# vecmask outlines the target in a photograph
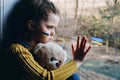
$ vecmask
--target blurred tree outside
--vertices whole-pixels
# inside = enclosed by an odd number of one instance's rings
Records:
[[[120,32],[120,27],[119,29],[120,23],[119,24],[120,20],[120,1],[118,0],[108,0],[106,1],[107,7],[104,9],[98,8],[98,13],[89,17],[79,16],[78,21],[78,23],[77,24],[81,26],[79,27],[78,28],[76,32],[76,34],[80,34],[84,35],[97,37],[102,38],[110,44],[107,44],[113,47],[120,48],[120,36],[119,38]],[[94,11],[94,8],[93,9]]]
[[[120,30],[119,28],[120,24],[116,21],[120,20],[120,1],[118,0],[109,0],[107,1],[106,2],[106,3],[108,7],[104,10],[99,9],[100,14],[102,18],[102,20],[105,20],[106,18],[106,23],[107,23],[105,27],[107,28],[104,30],[105,35],[104,33],[102,37],[105,39],[103,40],[109,41],[109,45],[114,47],[119,48],[120,44],[120,36],[119,38]]]
[[[119,48],[120,44],[120,36],[119,38],[120,31],[120,27],[119,29],[120,23],[120,1],[118,0],[102,0],[104,1],[96,0],[91,0],[93,1],[85,0],[71,0],[65,1],[67,0],[62,0],[56,1],[58,0],[53,0],[54,2],[59,3],[58,5],[60,6],[60,10],[62,14],[61,15],[61,20],[59,24],[59,26],[56,31],[56,32],[59,36],[63,36],[65,38],[72,38],[72,36],[76,36],[79,35],[84,36],[82,35],[87,35],[89,39],[94,36],[94,37],[98,37],[104,39],[105,43],[107,41],[110,43],[107,45],[112,46],[118,48]],[[62,4],[65,3],[64,5]]]
[[[76,0],[76,4],[75,13],[75,18],[74,16],[75,20],[77,20],[78,14],[79,2],[79,0]]]

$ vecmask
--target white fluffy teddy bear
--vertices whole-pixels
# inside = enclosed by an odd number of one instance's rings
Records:
[[[65,50],[60,46],[54,43],[50,42],[45,44],[41,43],[40,43],[35,46],[34,52],[36,61],[44,68],[48,70],[52,70],[57,68],[64,64],[66,60],[67,56],[67,54]]]

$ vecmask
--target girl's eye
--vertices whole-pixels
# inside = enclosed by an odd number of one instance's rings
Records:
[[[50,25],[46,25],[49,30],[56,29],[56,27]]]
[[[52,26],[48,26],[49,29],[52,29],[54,27]]]

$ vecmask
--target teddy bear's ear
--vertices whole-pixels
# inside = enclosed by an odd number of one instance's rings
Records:
[[[39,43],[35,46],[34,51],[35,54],[39,52],[38,51],[42,48],[44,44],[40,43]]]

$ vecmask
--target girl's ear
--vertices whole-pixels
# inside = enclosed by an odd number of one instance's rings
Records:
[[[34,29],[35,24],[33,20],[29,20],[27,24],[28,25],[28,29],[31,31],[35,30]]]

